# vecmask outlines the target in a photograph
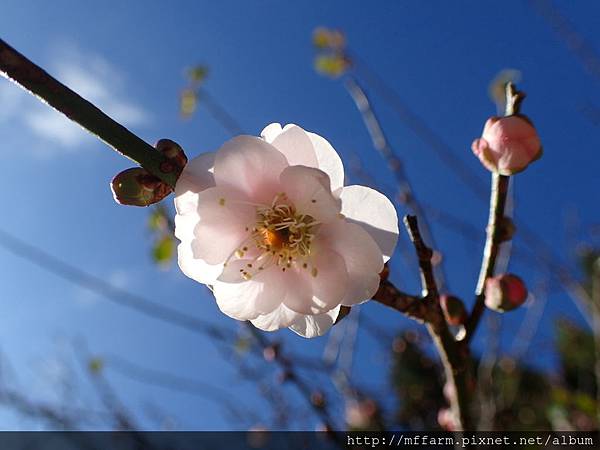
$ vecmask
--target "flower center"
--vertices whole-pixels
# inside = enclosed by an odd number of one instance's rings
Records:
[[[289,204],[286,195],[282,193],[276,196],[270,206],[257,208],[257,221],[252,233],[257,247],[263,253],[269,252],[276,259],[276,263],[284,269],[291,266],[291,263],[299,259],[305,259],[309,257],[311,252],[311,243],[315,234],[315,227],[319,224],[309,215],[298,213],[293,205]]]
[[[234,256],[240,259],[251,253],[254,257],[239,270],[241,278],[248,281],[257,273],[275,264],[284,272],[295,264],[299,268],[309,270],[313,277],[317,277],[319,271],[311,261],[314,252],[312,246],[319,224],[312,216],[298,212],[285,193],[279,193],[274,198],[271,205],[256,205],[256,221],[253,225],[245,228],[249,235],[227,260],[226,265]]]

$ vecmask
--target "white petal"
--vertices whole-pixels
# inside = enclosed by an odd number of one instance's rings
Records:
[[[311,259],[312,269],[309,265],[313,294],[313,302],[319,305],[322,310],[329,310],[341,303],[347,291],[349,279],[348,274],[344,260],[340,255],[331,249],[317,248],[315,252],[315,256]]]
[[[254,326],[265,331],[274,331],[283,328],[289,327],[300,315],[290,310],[285,305],[281,305],[270,313],[265,315],[261,315],[251,321]]]
[[[251,320],[261,315],[255,306],[254,299],[260,294],[263,286],[259,283],[252,282],[240,283],[227,283],[216,281],[213,286],[213,293],[218,306],[221,311],[228,316],[238,320]]]
[[[327,332],[336,321],[340,310],[339,306],[328,312],[323,314],[309,316],[305,315],[301,315],[288,327],[297,334],[306,338],[313,338],[319,336],[321,336]]]
[[[384,256],[384,261],[387,261],[393,253],[398,237],[398,219],[396,211],[393,205],[387,197],[375,190],[364,186],[353,185],[342,188],[340,197],[342,201],[342,214],[346,217],[348,221],[359,224],[368,232],[378,245]]]
[[[341,219],[335,223],[329,224],[322,227],[319,232],[317,244],[327,246],[343,257],[348,275],[347,290],[341,304],[347,306],[358,304],[371,299],[379,287],[380,279],[379,274],[383,269],[383,254],[371,236],[360,226]]]
[[[175,205],[176,209],[179,214],[186,214],[195,210],[197,205],[197,198],[196,194],[210,187],[214,187],[215,183],[212,171],[214,165],[215,153],[212,152],[208,153],[204,153],[189,161],[183,170],[176,184],[175,191]]]
[[[293,151],[284,151],[291,165],[303,165],[318,168],[330,176],[332,192],[342,187],[344,182],[344,170],[342,160],[331,144],[324,138],[314,133],[306,131],[296,125],[288,124],[283,129],[279,123],[271,123],[260,133],[267,143],[273,143],[281,135],[291,128],[301,129],[307,135],[312,145],[312,152],[309,154],[314,154],[315,158],[311,158],[311,162],[295,162],[297,157]],[[276,142],[275,146],[282,151],[283,151]]]
[[[299,263],[281,275],[286,279],[288,288],[283,303],[292,310],[301,314],[319,314],[327,311],[337,306],[343,300],[347,287],[348,276],[343,258],[336,253],[326,248],[315,249],[315,254],[307,263],[306,269]]]
[[[278,135],[282,133],[283,130],[280,123],[271,123],[265,127],[262,131],[260,135],[266,142],[271,143]]]
[[[326,223],[336,218],[341,210],[340,200],[332,195],[330,187],[329,177],[325,173],[318,169],[301,166],[290,166],[283,170],[280,177],[281,187],[285,193],[294,205],[298,213],[309,215],[319,222]]]
[[[331,189],[334,191],[344,186],[344,170],[341,158],[329,142],[324,138],[314,133],[308,132],[307,133],[312,143],[318,162],[318,168],[322,170],[329,175],[331,182]]]
[[[183,273],[190,278],[191,278],[200,283],[211,285],[214,283],[221,274],[223,270],[223,264],[211,265],[200,259],[194,258],[191,242],[187,241],[188,242],[183,242],[178,245],[178,264]]]
[[[255,219],[255,208],[246,204],[231,190],[215,187],[204,190],[198,194],[198,213],[199,219],[193,231],[194,238],[192,245],[194,257],[205,260],[208,264],[217,265],[225,262],[230,255],[250,237],[250,229]],[[176,236],[180,236],[176,223]]]
[[[285,296],[282,299],[282,303],[291,310],[301,314],[310,314],[318,312],[323,312],[322,306],[320,302],[316,302],[313,298],[313,292],[311,280],[309,278],[309,274],[307,269],[298,268],[295,265],[284,272],[278,268],[281,277],[285,282],[287,287]]]
[[[214,175],[217,186],[234,189],[244,193],[250,199],[256,202],[270,203],[279,188],[279,175],[288,164],[284,156],[275,148],[258,137],[248,136],[238,136],[225,143],[217,152],[215,160]]]
[[[215,282],[213,288],[213,292],[218,305],[222,312],[230,316],[239,320],[251,320],[256,318],[260,315],[269,314],[279,307],[287,289],[287,286],[284,281],[279,275],[279,269],[273,265],[272,267],[256,274],[251,280],[240,283],[227,283],[219,281]]]
[[[277,149],[284,154],[290,166],[301,165],[309,167],[318,168],[318,161],[311,140],[306,132],[301,128],[295,125],[290,124],[285,126],[281,133],[276,136],[271,143]]]

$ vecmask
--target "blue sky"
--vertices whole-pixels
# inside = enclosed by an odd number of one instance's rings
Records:
[[[4,0],[0,20],[1,37],[151,143],[166,136],[183,145],[189,157],[218,148],[230,135],[202,109],[189,121],[182,121],[178,114],[178,93],[184,85],[184,68],[201,62],[211,67],[207,90],[253,135],[270,122],[296,123],[329,139],[347,164],[357,156],[384,187],[394,184],[384,164],[374,152],[359,117],[341,83],[318,76],[312,68],[311,32],[319,24],[345,30],[351,47],[452,147],[454,154],[486,180],[488,176],[470,152],[470,142],[480,134],[485,119],[496,111],[487,94],[488,83],[499,70],[509,67],[522,71],[522,88],[529,94],[522,110],[534,120],[544,145],[544,157],[515,179],[515,213],[565,261],[572,256],[573,242],[591,224],[598,223],[598,125],[586,118],[581,108],[600,105],[600,81],[590,74],[528,2],[285,2],[266,1],[176,2],[35,2]],[[4,80],[0,80],[0,134],[3,143],[5,187],[1,228],[109,282],[237,332],[237,324],[220,313],[205,290],[172,268],[168,272],[155,267],[149,256],[151,237],[145,229],[148,211],[115,205],[107,184],[116,173],[128,167],[127,161]],[[118,356],[229,390],[232,396],[266,414],[266,406],[254,387],[239,380],[234,368],[206,339],[112,304],[0,249],[0,299],[0,349],[11,362],[20,386],[34,397],[60,403],[62,394],[55,387],[71,375],[64,361],[74,362],[70,342],[82,336],[93,353]],[[418,197],[426,204],[455,214],[483,231],[488,210],[398,118],[390,106],[367,87],[392,145],[402,156]],[[111,383],[146,427],[156,427],[146,405],[157,405],[181,427],[193,429],[225,429],[235,426],[210,401],[131,381],[106,369]],[[444,255],[452,290],[470,303],[480,261],[481,248],[433,221],[434,232]],[[376,391],[387,383],[387,350],[361,330],[357,337],[352,366],[357,382]],[[540,328],[533,342],[532,363],[552,369],[552,323],[558,316],[583,321],[565,294],[552,284]],[[555,5],[593,46],[600,49],[600,3],[560,1]],[[368,303],[360,312],[393,333],[413,323],[377,305]],[[307,342],[284,330],[275,336],[298,354],[320,355],[330,336]],[[415,270],[398,257],[393,260],[394,279],[409,292],[418,290]],[[526,311],[508,314],[503,322],[503,344],[508,350]],[[522,275],[532,287],[542,278],[527,265],[514,259],[511,270]],[[40,427],[38,421],[23,421],[4,410],[1,428]],[[85,405],[99,405],[85,378],[77,377]],[[350,324],[335,335],[351,334]],[[486,333],[481,332],[476,344],[481,347]]]

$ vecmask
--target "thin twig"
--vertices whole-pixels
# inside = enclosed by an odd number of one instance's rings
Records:
[[[493,172],[491,180],[490,206],[488,224],[486,230],[486,241],[478,280],[475,292],[476,298],[473,308],[465,327],[464,341],[468,343],[471,339],[485,309],[485,286],[487,279],[493,276],[499,251],[500,245],[505,237],[502,229],[505,216],[505,209],[510,177]],[[511,116],[519,113],[521,103],[526,95],[517,89],[510,81],[506,86],[506,105],[505,116]]]
[[[392,88],[355,53],[347,51],[348,56],[353,61],[357,74],[363,79],[387,102],[405,125],[422,141],[432,149],[443,163],[453,171],[462,182],[478,196],[485,196],[484,184],[480,176],[463,161],[440,135],[402,99],[398,93]]]
[[[167,160],[163,154],[105,114],[101,110],[57,80],[6,43],[0,39],[0,75],[4,76],[52,107],[103,141],[119,153],[129,158],[172,187],[174,187],[178,176],[173,172],[165,172],[161,168]],[[166,163],[165,167],[172,166]]]
[[[409,179],[404,168],[404,163],[390,145],[379,120],[364,89],[354,77],[348,76],[345,81],[344,85],[361,115],[364,124],[370,136],[374,148],[386,161],[390,170],[396,179],[400,203],[406,205],[412,214],[420,218],[422,232],[425,238],[433,247],[437,248],[431,228],[427,220],[426,215],[415,194]],[[437,281],[442,289],[446,282],[443,266],[440,264],[435,267]]]
[[[467,343],[470,340],[485,309],[485,283],[488,278],[493,276],[499,249],[501,233],[500,226],[504,216],[504,210],[509,181],[509,177],[493,173],[492,177],[490,203],[490,212],[487,229],[487,234],[481,267],[476,289],[476,300],[466,325],[466,333],[464,338]]]
[[[437,298],[439,295],[437,284],[433,272],[433,267],[431,263],[431,259],[433,255],[433,251],[425,244],[421,236],[416,216],[408,215],[404,217],[404,222],[416,251],[418,259],[422,286],[422,295],[426,298]]]
[[[386,280],[381,282],[378,290],[373,297],[374,300],[380,303],[406,315],[411,318],[420,322],[425,322],[428,316],[428,307],[426,302],[425,302],[418,296],[407,294],[397,289],[395,285]]]
[[[208,112],[227,132],[233,136],[245,134],[244,130],[238,120],[234,117],[216,100],[214,96],[205,89],[199,89],[198,93],[199,97],[205,106]]]
[[[456,431],[471,430],[470,405],[471,379],[470,360],[468,347],[465,343],[457,342],[449,329],[440,306],[438,290],[432,270],[431,259],[432,251],[424,242],[419,230],[417,218],[413,216],[405,216],[404,221],[419,260],[423,297],[420,301],[427,306],[425,319],[428,331],[432,338],[443,363],[447,382],[449,386],[451,409],[455,419]]]

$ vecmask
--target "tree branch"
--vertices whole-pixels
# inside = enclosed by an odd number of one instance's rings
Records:
[[[439,295],[437,286],[433,271],[433,267],[431,263],[433,252],[430,248],[426,246],[421,236],[416,216],[408,215],[404,217],[404,222],[408,232],[411,241],[414,245],[419,262],[419,266],[422,286],[423,297],[428,298],[437,298]]]
[[[160,152],[108,116],[95,106],[61,83],[6,43],[0,39],[0,74],[14,82],[25,90],[63,114],[68,118],[99,138],[119,153],[129,158],[173,188],[177,179],[177,173],[162,170],[163,164],[168,161]]]
[[[472,337],[485,310],[485,284],[487,279],[493,276],[500,245],[503,241],[502,223],[504,219],[505,209],[510,177],[493,173],[491,180],[490,209],[488,223],[486,230],[486,239],[480,271],[475,293],[477,298],[465,327],[464,341],[468,343]],[[526,95],[522,92],[517,90],[513,83],[509,82],[506,86],[506,95],[505,116],[511,116],[519,113],[521,104]]]
[[[396,288],[391,282],[385,280],[380,283],[379,289],[372,299],[397,311],[398,311],[419,322],[423,322],[427,321],[428,313],[428,305],[422,298],[405,293]]]
[[[381,282],[379,290],[374,296],[374,300],[399,311],[418,321],[425,323],[440,355],[444,368],[447,382],[450,387],[448,390],[451,407],[455,418],[457,431],[467,430],[471,428],[470,407],[471,376],[469,352],[468,347],[465,343],[456,341],[449,329],[444,317],[439,301],[439,295],[432,268],[431,259],[433,252],[424,242],[419,229],[417,217],[408,215],[403,219],[419,260],[423,297],[413,296],[403,293],[387,280]]]

